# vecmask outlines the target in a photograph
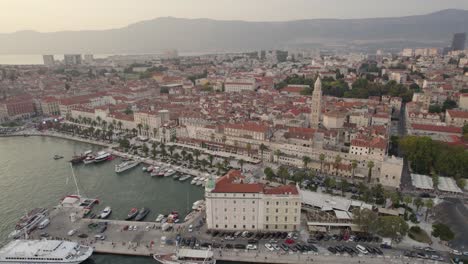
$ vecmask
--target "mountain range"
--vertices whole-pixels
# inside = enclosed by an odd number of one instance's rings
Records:
[[[441,47],[450,43],[453,33],[460,32],[466,32],[468,28],[468,10],[448,9],[429,14],[401,17],[354,19],[313,19],[278,22],[263,22],[229,21],[206,19],[188,19],[168,17],[139,22],[122,28],[105,30],[65,31],[44,33],[33,31],[23,31],[0,34],[0,54],[21,54],[100,53],[157,53],[167,49],[177,49],[183,52],[202,52],[251,50],[296,47],[305,47],[309,45],[341,45],[345,44],[360,45],[381,45],[385,43],[412,43],[412,45],[436,45]]]

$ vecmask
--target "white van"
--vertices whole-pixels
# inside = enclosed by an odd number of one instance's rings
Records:
[[[366,248],[360,245],[357,245],[356,247],[360,252],[360,253],[364,254],[368,254],[368,252]]]
[[[39,223],[38,227],[39,229],[43,229],[49,225],[50,224],[50,220],[47,218],[45,219]]]

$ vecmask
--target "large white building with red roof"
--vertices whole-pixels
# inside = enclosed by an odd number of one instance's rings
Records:
[[[225,230],[254,230],[287,231],[298,230],[300,223],[301,198],[298,187],[293,185],[286,185],[275,187],[268,187],[261,183],[247,183],[245,178],[240,171],[232,170],[225,175],[215,181],[211,179],[207,184],[205,189],[206,209],[206,218],[208,229]]]

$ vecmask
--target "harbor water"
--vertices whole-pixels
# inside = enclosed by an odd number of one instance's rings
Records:
[[[36,207],[51,207],[57,205],[60,199],[67,195],[77,193],[72,176],[72,171],[68,161],[73,155],[89,150],[98,151],[100,147],[67,140],[45,137],[10,137],[0,139],[0,246],[7,242],[7,236],[14,228],[15,223],[26,211]],[[94,212],[107,206],[111,206],[113,211],[109,219],[124,219],[131,207],[147,207],[152,211],[144,221],[153,221],[159,213],[167,214],[174,210],[180,211],[182,219],[191,208],[194,201],[202,199],[203,195],[203,187],[190,185],[190,180],[181,183],[171,177],[153,178],[142,171],[142,165],[122,173],[118,174],[114,172],[114,165],[119,163],[121,159],[117,159],[99,164],[80,165],[74,166],[74,170],[81,195],[91,198],[98,198],[100,203]],[[114,263],[118,264],[135,263],[155,263],[151,258],[102,255],[94,255],[88,263]],[[52,159],[55,154],[62,155],[63,159],[56,160]]]

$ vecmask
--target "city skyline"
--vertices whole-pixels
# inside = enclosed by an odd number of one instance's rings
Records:
[[[252,2],[242,0],[233,2],[208,0],[200,1],[166,1],[162,0],[154,1],[142,0],[137,7],[133,2],[125,0],[115,1],[104,0],[97,3],[85,0],[77,2],[50,0],[46,7],[43,2],[28,0],[15,1],[5,0],[0,3],[1,10],[9,10],[0,16],[0,33],[7,33],[26,30],[49,32],[67,30],[99,30],[124,27],[130,24],[161,17],[196,18],[204,18],[220,20],[267,21],[282,21],[323,18],[335,18],[339,19],[388,17],[421,15],[447,9],[468,9],[468,2],[460,0],[443,1],[433,0],[420,0],[383,2],[376,4],[372,1],[366,0],[352,1],[334,0],[325,2],[318,0],[305,1],[301,0],[289,1],[287,6],[282,0],[263,0]],[[401,10],[401,5],[405,5],[405,10]]]

